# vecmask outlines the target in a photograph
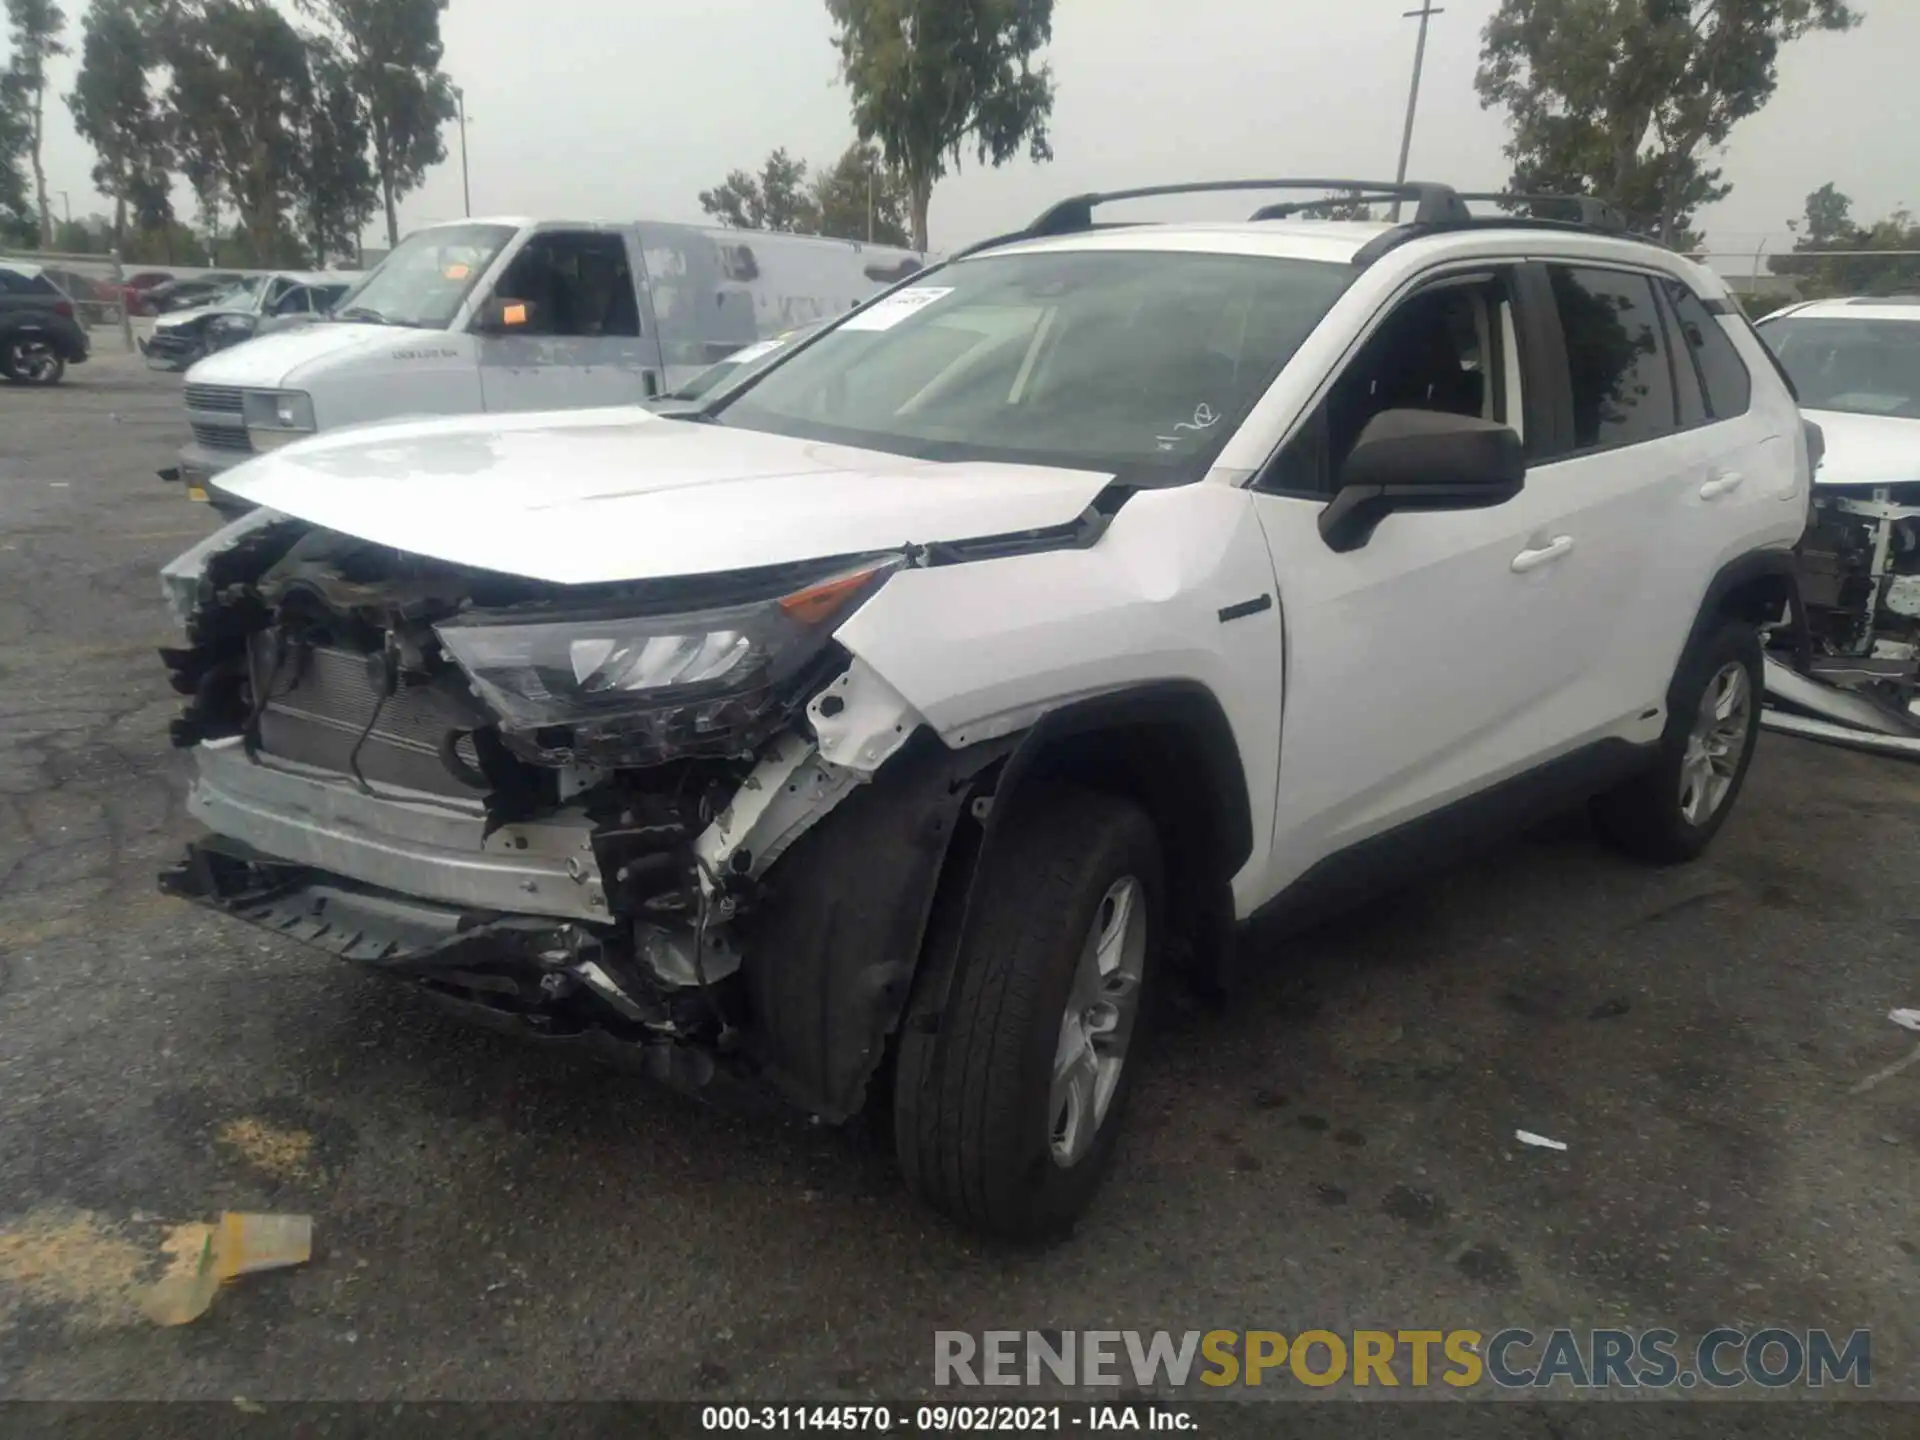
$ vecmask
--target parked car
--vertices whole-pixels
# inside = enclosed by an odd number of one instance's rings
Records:
[[[87,327],[118,323],[121,316],[121,299],[118,291],[102,279],[63,267],[43,266],[43,274],[76,304],[76,317]]]
[[[1804,625],[1781,628],[1767,667],[1771,728],[1889,754],[1920,757],[1920,297],[1838,299],[1791,306],[1759,322],[1758,330],[1796,387],[1803,411],[1820,432],[1824,448],[1813,496],[1811,524],[1799,550]]]
[[[61,381],[68,365],[82,363],[89,357],[88,335],[76,319],[76,303],[56,285],[39,265],[0,260],[0,378],[12,384],[52,385]]]
[[[815,237],[639,222],[607,224],[512,219],[450,222],[414,232],[336,304],[324,330],[273,336],[203,361],[187,378],[185,398],[192,439],[163,477],[186,479],[189,494],[259,450],[317,430],[408,415],[521,411],[644,403],[675,391],[718,360],[797,325],[838,315],[923,264],[912,252]],[[288,426],[249,424],[245,404],[293,417]]]
[[[151,296],[152,290],[174,279],[167,271],[142,271],[129,276],[115,289],[109,284],[129,315],[145,317],[157,314],[158,310]]]
[[[327,272],[272,272],[245,277],[201,305],[170,312],[157,318],[152,335],[139,343],[150,369],[186,371],[202,358],[250,339],[267,319],[312,313],[316,293],[337,296],[351,285],[354,277]]]
[[[1057,1232],[1087,1206],[1118,1136],[1153,998],[1181,971],[1214,989],[1229,982],[1237,926],[1318,914],[1562,805],[1588,803],[1605,838],[1659,864],[1699,857],[1730,816],[1755,749],[1763,624],[1785,605],[1809,490],[1810,447],[1791,393],[1717,276],[1585,207],[1581,224],[1479,217],[1445,185],[1342,186],[1414,207],[1405,225],[1256,218],[1240,225],[1095,225],[1095,212],[1152,191],[1082,197],[886,292],[700,408],[430,418],[322,435],[246,462],[215,483],[259,507],[165,568],[183,642],[166,653],[194,775],[187,810],[208,829],[162,884],[225,913],[403,977],[478,1019],[640,1056],[685,1084],[734,1068],[830,1123],[884,1105],[909,1186],[961,1221],[1014,1236]],[[1179,190],[1324,190],[1263,180]]]

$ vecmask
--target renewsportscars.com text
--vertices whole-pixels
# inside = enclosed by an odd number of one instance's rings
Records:
[[[1251,1331],[938,1331],[934,1338],[934,1383],[938,1386],[1017,1386],[1258,1387],[1266,1385],[1536,1389],[1673,1389],[1850,1385],[1862,1389],[1872,1384],[1871,1333],[1863,1331],[1716,1328],[1688,1342],[1669,1329],[1532,1330],[1514,1327],[1489,1333],[1463,1329]]]

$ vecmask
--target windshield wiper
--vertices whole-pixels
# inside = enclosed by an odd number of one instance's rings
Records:
[[[387,316],[366,307],[357,306],[334,312],[331,318],[337,321],[350,321],[359,320],[377,324],[386,325],[393,323]]]

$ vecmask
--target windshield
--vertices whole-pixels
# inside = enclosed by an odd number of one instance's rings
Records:
[[[1353,271],[1337,264],[1219,253],[1074,251],[977,257],[951,265],[882,298],[767,373],[718,409],[721,423],[937,459],[990,459],[1188,478],[1203,470],[1349,282]]]
[[[516,232],[512,226],[481,224],[439,226],[410,235],[332,308],[333,318],[432,329],[446,329],[476,282]]]
[[[1920,321],[1808,318],[1766,322],[1757,327],[1794,382],[1802,408],[1904,418],[1920,419]]]
[[[264,276],[253,276],[241,280],[220,291],[205,302],[209,308],[255,309],[268,277]]]

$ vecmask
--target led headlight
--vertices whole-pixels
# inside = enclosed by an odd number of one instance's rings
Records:
[[[633,616],[580,615],[519,620],[481,612],[440,623],[435,630],[445,648],[510,732],[573,726],[576,745],[619,735],[685,745],[748,728],[776,707],[782,684],[821,652],[837,623],[903,562],[890,556],[827,576],[786,594],[744,604],[687,613]]]
[[[292,391],[247,390],[243,395],[243,414],[254,449],[258,451],[270,450],[312,434],[316,428],[311,397],[306,392]]]

